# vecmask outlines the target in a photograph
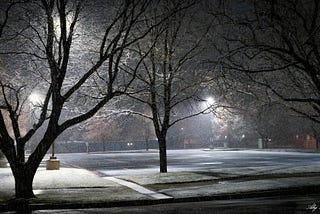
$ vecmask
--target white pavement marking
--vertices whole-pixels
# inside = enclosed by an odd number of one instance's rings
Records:
[[[173,197],[169,196],[146,189],[146,188],[137,184],[120,179],[113,177],[102,177],[105,179],[112,181],[121,185],[126,186],[138,192],[149,196],[155,199],[169,199]]]

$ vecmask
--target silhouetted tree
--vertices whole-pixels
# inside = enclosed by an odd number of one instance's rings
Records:
[[[147,10],[157,7],[157,3],[150,0],[136,1],[90,1],[43,0],[39,1],[28,1],[14,11],[14,16],[11,20],[6,17],[1,26],[7,23],[8,28],[1,28],[2,37],[0,51],[5,60],[5,72],[18,75],[12,75],[5,80],[1,79],[1,98],[3,102],[0,115],[0,147],[10,164],[15,181],[16,198],[29,198],[34,197],[32,186],[34,176],[38,167],[49,148],[56,138],[67,129],[92,117],[107,103],[115,97],[125,94],[136,75],[138,64],[128,76],[120,66],[130,46],[146,36],[151,30],[162,22],[166,17],[147,28],[142,28],[140,24]],[[34,150],[27,160],[25,160],[25,147],[36,133],[44,130]],[[29,130],[22,132],[22,126],[21,117],[25,114],[32,114],[34,123],[29,125]],[[33,80],[27,86],[21,80]],[[9,119],[4,118],[7,113]],[[11,135],[8,129],[13,130]]]
[[[233,4],[229,2],[224,5],[223,15],[221,15],[221,22],[220,37],[223,42],[222,46],[215,46],[219,49],[221,54],[220,63],[223,68],[232,72],[234,76],[246,76],[248,84],[256,84],[267,89],[265,98],[282,103],[292,110],[318,123],[320,122],[320,77],[319,73],[320,61],[319,30],[320,20],[319,1],[287,0],[281,1],[265,0],[261,1],[252,0],[248,1],[244,1],[235,9]]]
[[[152,19],[147,20],[146,25],[151,26],[158,22],[160,11],[164,11],[169,12],[180,4],[184,5],[186,9],[180,11],[166,20],[163,24],[156,28],[154,28],[148,36],[138,44],[137,51],[138,55],[142,56],[149,52],[148,56],[142,61],[141,66],[142,72],[137,75],[137,84],[135,86],[136,93],[131,93],[132,97],[148,106],[152,112],[148,115],[143,112],[138,113],[152,121],[159,144],[160,170],[161,174],[167,172],[167,134],[170,127],[182,120],[204,113],[204,108],[200,109],[191,107],[197,100],[203,82],[207,80],[207,70],[201,68],[201,63],[197,62],[204,46],[203,42],[208,29],[208,25],[195,22],[197,5],[194,1],[165,1],[165,6],[151,15]]]

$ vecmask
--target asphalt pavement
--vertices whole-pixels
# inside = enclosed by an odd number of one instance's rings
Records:
[[[318,164],[310,165],[289,166],[285,167],[281,166],[240,167],[221,169],[222,168],[212,169],[208,172],[185,171],[162,173],[147,173],[131,175],[127,175],[109,176],[82,168],[79,168],[69,165],[63,164],[60,170],[46,170],[43,165],[38,170],[34,180],[34,192],[37,197],[28,201],[19,201],[19,203],[24,203],[23,209],[38,210],[66,209],[133,206],[142,205],[153,205],[167,203],[175,203],[200,201],[233,199],[298,194],[304,194],[319,193],[320,187],[320,167]],[[1,182],[0,191],[0,211],[6,211],[15,210],[18,206],[12,199],[14,195],[14,180],[9,167],[0,168],[0,178]]]
[[[252,150],[230,149],[216,149],[212,150],[196,149],[188,149],[184,150],[167,150],[168,168],[168,172],[200,172],[209,173],[213,170],[221,170],[222,173],[228,169],[248,167],[255,169],[262,168],[260,170],[277,168],[279,170],[299,166],[320,165],[320,153],[297,152],[293,150]],[[117,152],[95,153],[79,153],[57,154],[62,162],[75,166],[80,167],[101,173],[105,176],[136,175],[142,174],[157,173],[159,170],[159,155],[157,150],[150,150],[148,151],[133,151]]]

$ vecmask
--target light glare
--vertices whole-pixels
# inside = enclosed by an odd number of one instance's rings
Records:
[[[215,102],[213,98],[211,97],[210,96],[207,100],[207,102],[209,105],[213,105]]]
[[[32,105],[41,105],[42,103],[42,99],[41,95],[35,92],[33,92],[29,97],[29,101],[30,101]]]

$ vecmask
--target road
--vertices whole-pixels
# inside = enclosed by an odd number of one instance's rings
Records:
[[[137,214],[157,213],[176,214],[213,214],[211,213],[220,214],[237,214],[241,213],[252,214],[258,213],[262,214],[273,213],[293,213],[297,214],[314,213],[320,213],[320,195],[310,195],[308,196],[296,196],[255,198],[232,200],[226,200],[208,201],[196,202],[180,203],[164,204],[144,206],[118,207],[109,208],[89,209],[67,210],[58,210],[50,211],[42,210],[33,212],[34,214],[39,213],[59,213],[63,214],[92,213],[105,213],[114,214],[118,213]]]
[[[207,171],[211,169],[218,169],[238,167],[260,167],[264,166],[281,167],[291,167],[297,166],[320,165],[320,153],[284,152],[267,151],[249,150],[230,151],[212,150],[207,151],[199,149],[191,149],[189,150],[168,150],[168,172],[185,171]],[[105,174],[107,176],[112,176],[136,174],[147,173],[154,173],[159,171],[159,156],[157,151],[150,151],[148,152],[143,151],[137,152],[104,153],[100,154],[96,153],[88,154],[84,153],[68,154],[56,154],[62,163],[69,164]]]

